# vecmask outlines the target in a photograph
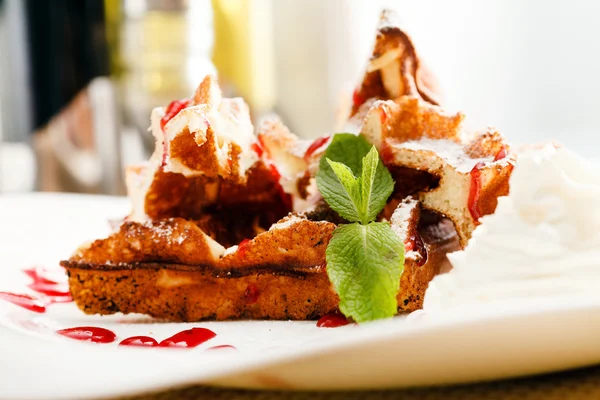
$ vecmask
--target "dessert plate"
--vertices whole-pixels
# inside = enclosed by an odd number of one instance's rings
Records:
[[[589,365],[600,362],[600,301],[587,298],[559,298],[473,307],[448,311],[439,315],[420,312],[390,320],[358,326],[348,325],[335,328],[318,328],[314,322],[259,321],[181,323],[161,323],[139,315],[87,316],[69,301],[51,304],[33,303],[24,308],[5,299],[16,299],[5,294],[0,301],[0,399],[47,399],[104,398],[197,383],[233,387],[301,390],[366,389],[461,383],[520,376]],[[127,215],[129,205],[125,198],[73,195],[36,194],[0,197],[0,292],[40,296],[40,291],[55,295],[54,300],[65,301],[65,296],[51,291],[63,285],[44,286],[32,268],[37,266],[42,275],[57,271],[59,260],[67,257],[80,243],[109,234],[109,220]],[[193,329],[200,344],[192,349],[119,346],[121,340],[134,336],[145,336],[160,341],[182,331]],[[101,328],[95,340],[116,338],[110,343],[87,343],[62,335],[56,331],[77,327]],[[61,271],[50,280],[61,281]]]

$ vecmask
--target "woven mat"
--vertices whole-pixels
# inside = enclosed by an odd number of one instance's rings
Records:
[[[469,400],[473,399],[496,400],[527,400],[542,399],[546,400],[581,399],[600,399],[600,366],[589,368],[527,378],[453,387],[425,388],[400,390],[351,392],[275,392],[236,390],[211,388],[203,386],[196,386],[157,393],[124,398],[120,400],[194,400],[198,399],[219,400],[278,400],[282,399],[299,400],[327,399],[340,400],[402,399],[407,400]]]

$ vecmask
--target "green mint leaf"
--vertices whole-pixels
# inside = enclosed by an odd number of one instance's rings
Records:
[[[362,208],[361,212],[362,218],[362,223],[365,224],[376,219],[377,215],[385,206],[388,198],[392,193],[394,186],[394,182],[388,170],[380,162],[378,153],[374,145],[367,155],[363,158],[362,165],[361,187],[362,197]]]
[[[336,185],[324,185],[321,192],[323,196],[331,207],[335,210],[345,219],[351,221],[357,221],[361,219],[361,184],[360,179],[355,177],[352,171],[344,164],[326,159],[334,174],[337,180]]]
[[[339,133],[334,135],[332,140],[325,153],[325,157],[329,158],[330,160],[343,163],[350,168],[355,176],[360,176],[362,167],[362,160],[372,147],[363,136],[359,136],[348,133]],[[326,172],[330,170],[323,156],[320,163],[320,169]]]
[[[343,314],[359,323],[384,318],[393,317],[397,312],[397,295],[404,262],[404,249],[403,244],[399,238],[392,230],[388,223],[381,223],[373,222],[367,225],[362,225],[357,223],[342,225],[336,228],[326,251],[327,273],[340,299],[340,310]]]
[[[374,219],[384,206],[387,199],[392,192],[394,183],[386,167],[380,162],[377,153],[364,137],[345,133],[335,134],[332,140],[320,162],[319,170],[317,174],[317,185],[324,198],[330,206],[344,218],[352,222],[358,221],[366,223]],[[352,199],[360,211],[349,218],[341,213],[337,208],[340,204],[335,195],[346,191],[328,160],[344,164],[364,186],[363,171],[363,161],[370,151],[375,152],[371,156],[371,164],[367,167],[372,168],[373,157],[377,159],[374,179],[371,170],[367,171],[369,178],[367,185],[371,192],[369,196],[364,196],[362,187],[360,203],[357,199]],[[344,208],[348,209],[346,203]]]

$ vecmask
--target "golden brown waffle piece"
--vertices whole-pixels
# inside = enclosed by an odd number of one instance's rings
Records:
[[[219,320],[241,318],[264,319],[314,319],[337,309],[339,300],[332,288],[325,269],[325,250],[336,224],[324,221],[313,221],[297,216],[289,216],[253,239],[226,250],[211,239],[192,222],[179,219],[172,219],[151,223],[127,223],[107,239],[100,240],[80,249],[70,260],[60,263],[68,270],[71,292],[77,305],[85,312],[91,314],[103,314],[136,312],[175,321]],[[427,261],[408,256],[400,284],[402,289],[398,295],[399,312],[420,309],[427,284],[446,262],[445,253],[457,249],[457,241],[453,229],[436,220],[437,234],[422,237],[427,253]],[[418,216],[406,212],[407,223],[399,216],[392,222],[412,226],[407,232],[413,232]],[[412,238],[402,238],[407,244]]]
[[[498,197],[508,194],[508,182],[515,159],[503,137],[497,131],[489,130],[468,137],[462,129],[463,114],[446,114],[438,107],[415,98],[402,97],[394,101],[376,101],[365,118],[362,133],[369,141],[378,147],[384,161],[393,173],[397,167],[427,173],[431,178],[419,191],[418,197],[425,207],[448,217],[453,221],[461,240],[461,245],[465,246],[481,216],[492,213],[495,209]],[[396,176],[396,185],[401,188],[404,182]]]
[[[258,162],[248,172],[246,182],[242,183],[216,178],[210,178],[203,176],[189,178],[177,173],[165,172],[159,169],[153,171],[148,163],[126,168],[127,185],[133,205],[129,221],[159,220],[164,218],[177,217],[189,219],[198,219],[218,211],[251,213],[261,220],[261,226],[266,229],[272,224],[290,211],[288,198],[282,197],[281,187],[271,169],[262,162]]]
[[[410,38],[400,29],[396,15],[385,10],[381,17],[374,50],[365,75],[354,95],[354,103],[351,116],[346,126],[347,131],[362,134],[377,147],[396,181],[394,196],[382,214],[387,218],[395,206],[408,195],[416,194],[425,207],[447,216],[452,220],[460,236],[461,245],[465,246],[480,216],[494,212],[498,197],[508,193],[508,181],[515,157],[509,154],[509,147],[498,132],[488,131],[473,136],[466,135],[463,126],[464,115],[460,113],[448,113],[439,107],[440,99],[436,85],[428,71],[423,65]]]
[[[227,182],[231,188],[237,185],[245,187],[256,185],[256,181],[247,186],[247,182],[260,168],[259,156],[253,148],[258,145],[250,118],[248,107],[241,98],[224,99],[214,77],[208,75],[198,87],[193,99],[174,102],[167,108],[161,107],[153,109],[151,117],[151,130],[155,138],[155,150],[148,162],[126,168],[126,180],[129,196],[133,201],[130,219],[136,221],[178,216],[196,219],[204,207],[221,202],[220,194],[221,182]],[[254,197],[258,191],[248,189]],[[269,191],[264,197],[272,195]]]
[[[166,122],[161,114],[162,109],[155,110],[162,120],[161,130],[164,134],[162,167],[167,172],[181,173],[187,177],[203,176],[212,177],[221,177],[227,180],[243,182],[246,178],[246,173],[258,159],[258,155],[251,149],[256,140],[247,104],[240,98],[227,99],[223,97],[214,77],[209,75],[202,82],[196,92],[193,104],[184,108]]]
[[[366,101],[370,99],[394,99],[406,95],[421,98],[432,104],[439,105],[441,100],[437,83],[420,58],[411,39],[400,27],[397,14],[389,10],[384,10],[380,17],[374,49],[361,83],[354,92],[351,116],[355,115]]]

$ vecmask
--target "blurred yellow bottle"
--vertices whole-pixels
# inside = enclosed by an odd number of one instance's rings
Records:
[[[228,94],[242,96],[249,104],[255,115],[260,115],[273,110],[275,100],[274,41],[273,33],[272,0],[212,0],[214,19],[214,26],[215,38],[213,52],[213,62],[218,71],[220,80]]]
[[[152,108],[166,105],[172,100],[190,96],[205,75],[216,72],[211,60],[213,40],[212,8],[209,0],[104,0],[113,70],[120,84],[126,121],[144,131],[148,125],[148,117]]]

